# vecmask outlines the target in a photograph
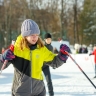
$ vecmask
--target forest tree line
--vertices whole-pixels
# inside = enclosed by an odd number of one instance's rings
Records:
[[[95,34],[96,26],[95,28],[96,18],[96,5],[96,0],[0,0],[0,51],[2,47],[6,47],[10,44],[12,40],[16,40],[17,36],[21,33],[20,29],[22,22],[26,19],[32,19],[35,21],[36,21],[40,28],[41,33],[40,34],[41,38],[44,39],[44,36],[46,32],[50,32],[52,34],[53,40],[57,40],[60,38],[64,40],[68,40],[70,43],[71,44],[79,43],[80,44],[94,44],[96,43],[95,38],[96,32]]]

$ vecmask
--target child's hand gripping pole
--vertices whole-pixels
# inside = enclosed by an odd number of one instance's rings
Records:
[[[65,51],[70,52],[70,48],[65,44],[61,44],[60,46],[60,50],[59,54],[58,54],[60,59],[65,62],[66,62],[66,61],[68,58],[68,56]]]
[[[14,50],[14,47],[15,41],[12,40],[12,43],[10,47],[9,46],[9,51],[10,49],[13,53]],[[2,66],[0,72],[1,70],[0,75],[2,72],[2,71],[5,67],[8,62],[8,60],[5,60]]]
[[[90,82],[94,87],[96,90],[96,86],[94,84],[86,74],[82,69],[72,57],[67,51],[63,52],[66,53],[72,60],[78,67],[80,70]]]

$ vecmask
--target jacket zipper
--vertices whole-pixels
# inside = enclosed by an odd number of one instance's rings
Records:
[[[30,49],[30,74],[32,77],[32,68],[31,70],[32,66],[32,51]],[[32,93],[32,78],[31,80],[31,95]]]

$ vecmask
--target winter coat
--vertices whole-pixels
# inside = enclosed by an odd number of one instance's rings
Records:
[[[53,46],[50,44],[45,43],[46,48],[50,51],[53,52]],[[49,65],[44,64],[42,68],[43,69],[50,66],[47,66]]]
[[[36,95],[36,96],[41,93],[44,89],[45,86],[44,85],[43,79],[42,68],[44,62],[47,62],[47,64],[53,67],[58,67],[60,66],[65,62],[61,60],[60,59],[58,55],[57,56],[47,49],[45,46],[40,48],[38,44],[37,47],[37,48],[33,50],[27,49],[29,48],[24,48],[24,50],[19,50],[18,47],[18,43],[22,38],[23,37],[19,36],[16,41],[14,48],[14,51],[15,59],[14,59],[10,61],[9,62],[13,64],[14,68],[14,76],[12,90],[12,94],[14,94],[14,96],[32,96]]]
[[[90,54],[94,55],[94,61],[96,65],[96,49]]]

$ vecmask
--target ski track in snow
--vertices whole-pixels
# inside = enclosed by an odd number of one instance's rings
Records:
[[[55,95],[53,96],[96,96],[96,93],[93,92],[96,92],[95,88],[93,86],[83,74],[79,69],[75,63],[69,58],[66,63],[59,67],[60,68],[54,69],[50,68],[52,80],[54,88]],[[88,54],[83,54],[85,55],[81,54],[83,55],[79,54],[81,55],[72,55],[72,56],[83,70],[96,86],[96,79],[92,78],[94,77],[94,67],[93,56],[89,57]],[[12,65],[9,66],[9,67],[2,71],[2,74],[0,76],[0,96],[11,96],[11,89],[13,77],[13,72],[14,70]],[[44,79],[45,86],[46,86],[47,96],[49,96],[48,94],[47,83],[46,85],[46,80]]]

